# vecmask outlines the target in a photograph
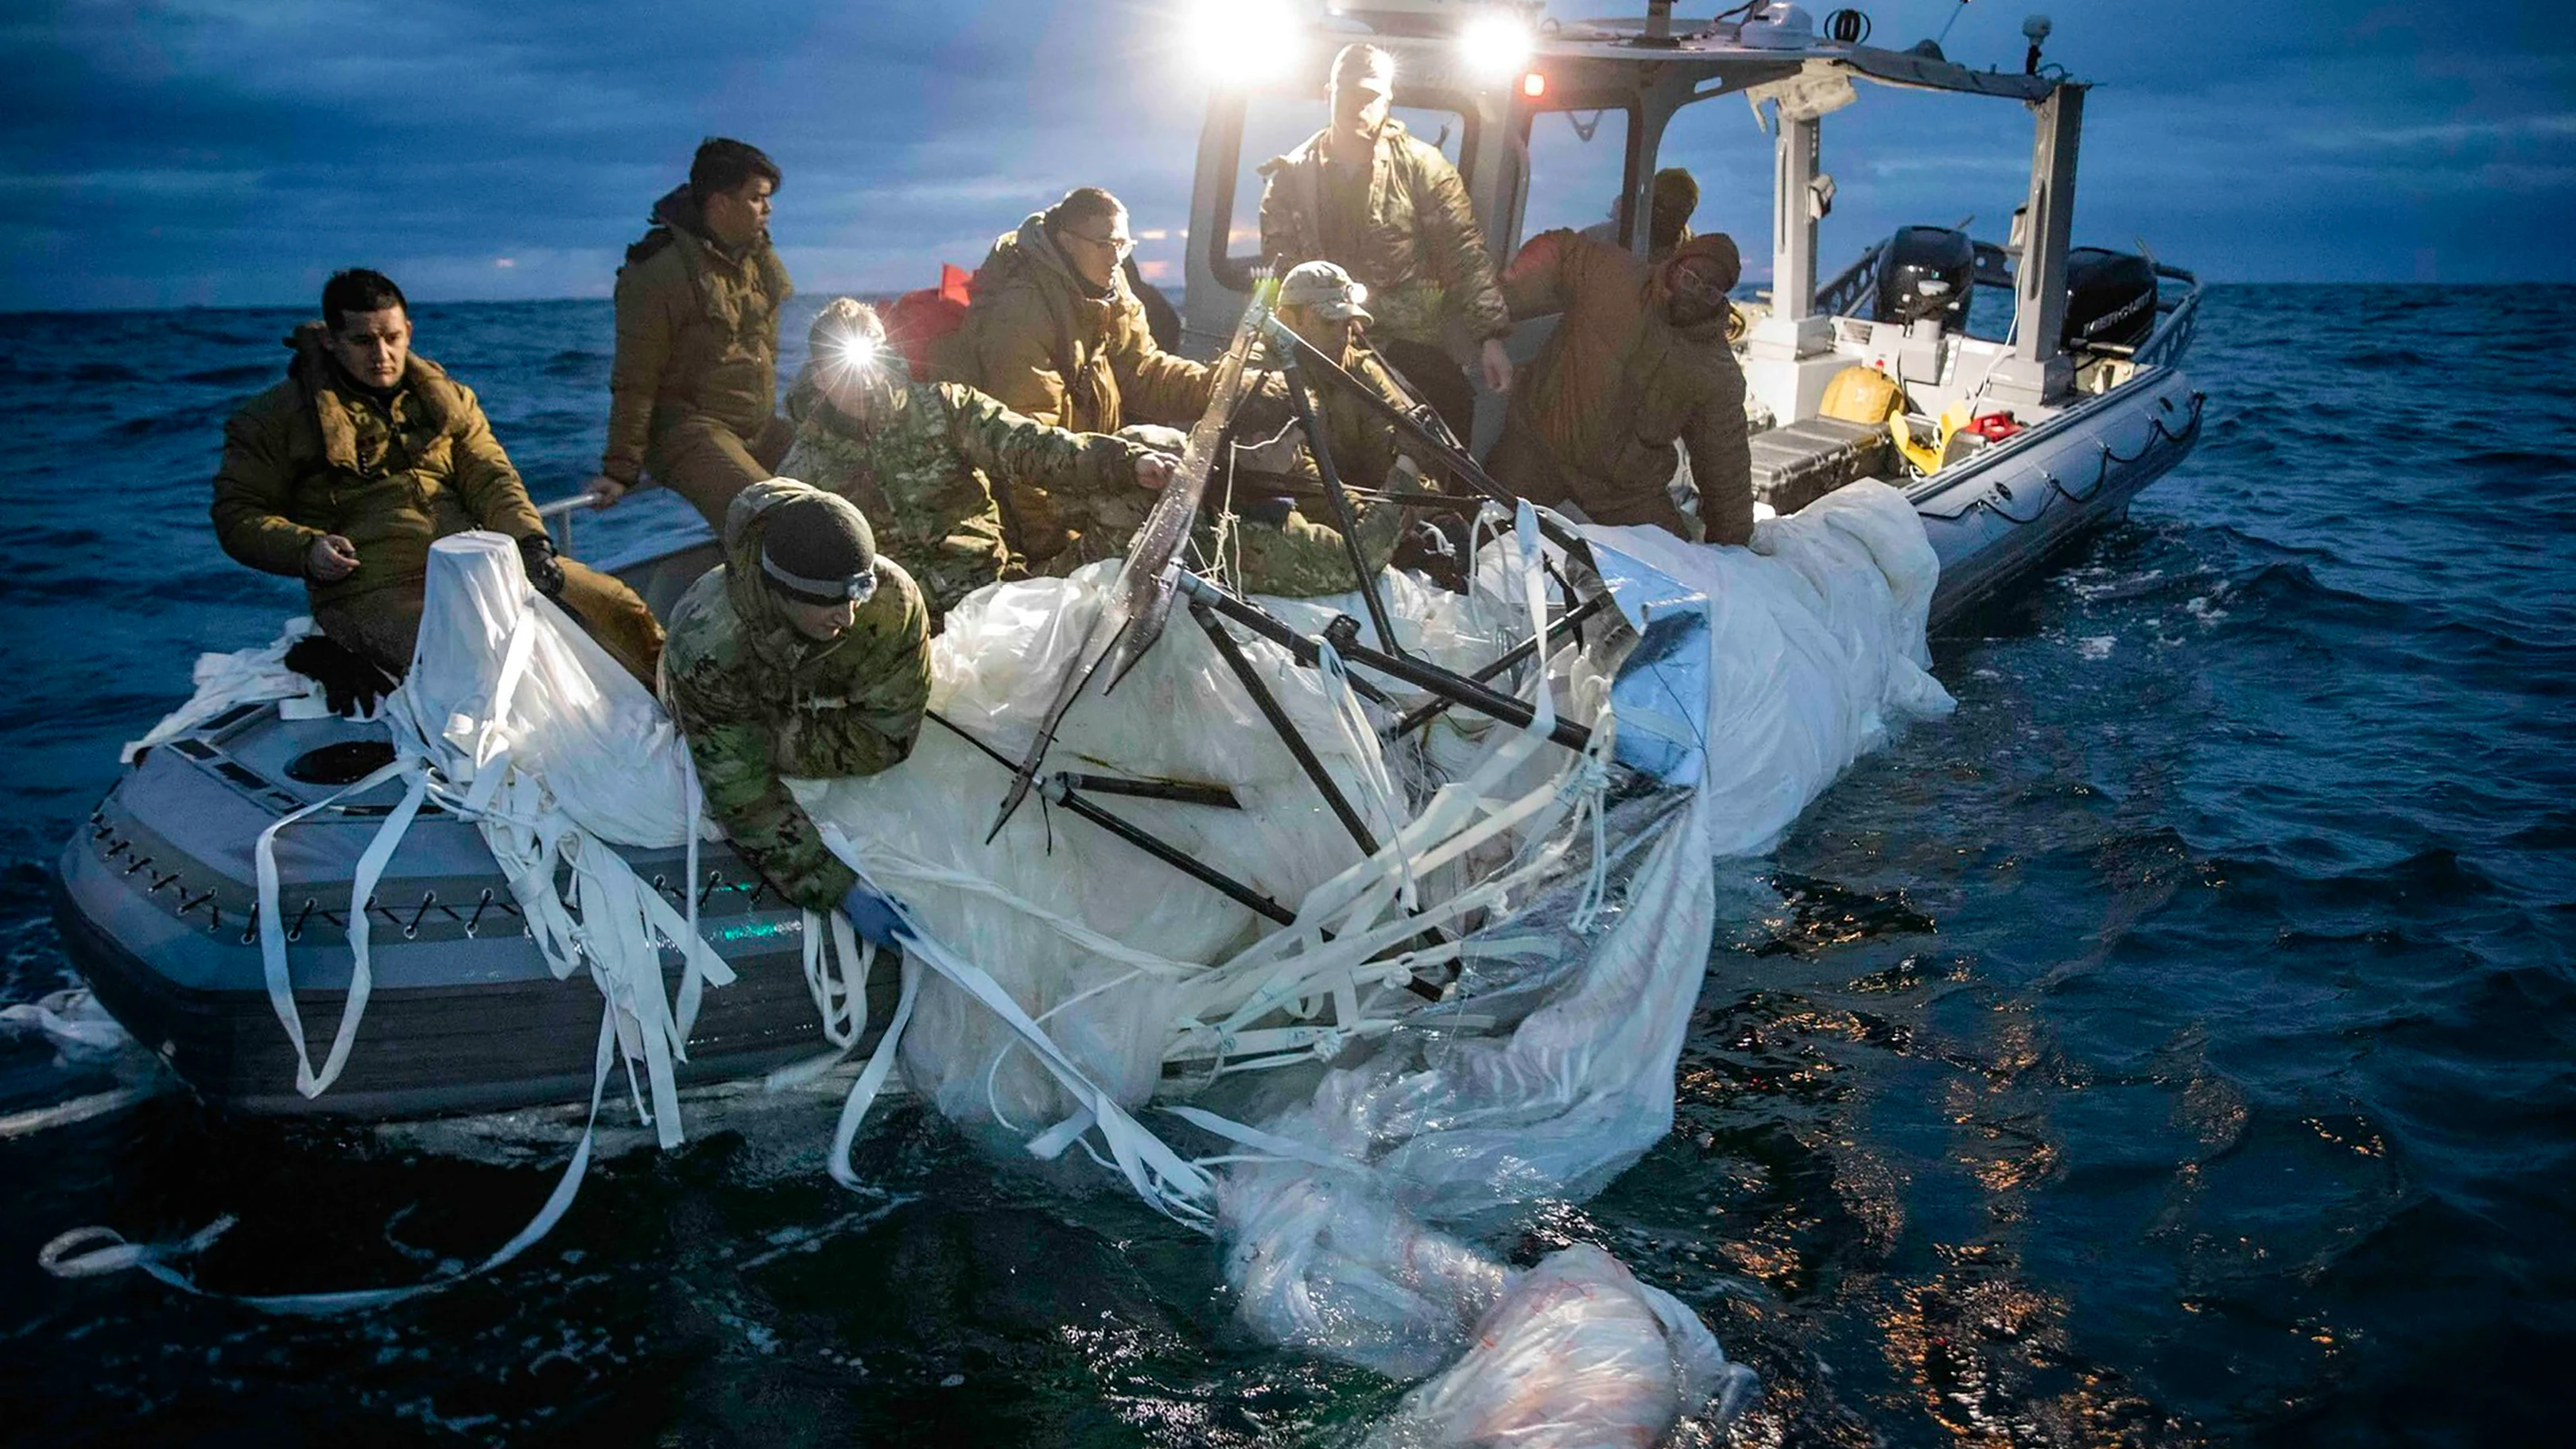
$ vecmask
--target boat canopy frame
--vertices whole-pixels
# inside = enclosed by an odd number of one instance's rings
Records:
[[[1530,181],[1529,128],[1544,113],[1620,109],[1632,116],[1621,185],[1629,246],[1643,249],[1655,159],[1670,120],[1687,106],[1729,95],[1746,95],[1759,113],[1767,106],[1774,140],[1771,259],[1773,312],[1753,329],[1748,356],[1786,361],[1815,356],[1832,346],[1831,310],[1818,295],[1817,223],[1831,202],[1821,150],[1821,119],[1850,99],[1851,82],[2020,102],[2033,112],[2032,157],[2015,269],[2014,347],[1989,380],[1997,400],[2035,405],[2064,397],[2074,370],[2059,344],[2086,83],[2061,74],[1975,69],[1934,55],[1821,40],[1784,48],[1745,42],[1742,26],[1722,23],[1670,34],[1668,15],[1567,21],[1542,32],[1520,70],[1501,78],[1471,74],[1456,44],[1457,27],[1481,7],[1391,3],[1351,6],[1310,32],[1308,73],[1260,89],[1221,87],[1210,100],[1196,168],[1185,282],[1193,338],[1220,337],[1244,290],[1227,249],[1235,227],[1244,127],[1252,94],[1320,99],[1326,47],[1365,38],[1397,56],[1395,105],[1452,110],[1466,119],[1461,168],[1478,221],[1502,262],[1518,247]],[[1540,77],[1539,96],[1525,93],[1528,76]]]

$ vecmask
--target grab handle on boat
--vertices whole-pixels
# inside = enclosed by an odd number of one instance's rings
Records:
[[[537,514],[552,533],[557,551],[567,554],[573,553],[574,521],[578,513],[594,510],[602,506],[602,501],[597,495],[585,492],[537,506]]]

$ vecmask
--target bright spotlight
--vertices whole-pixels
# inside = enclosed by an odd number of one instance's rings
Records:
[[[1257,85],[1284,75],[1302,54],[1302,27],[1295,7],[1285,0],[1194,0],[1185,25],[1186,43],[1194,70],[1217,86]]]
[[[1509,77],[1524,69],[1532,51],[1533,39],[1528,26],[1516,15],[1490,11],[1470,19],[1460,33],[1459,43],[1464,63],[1471,74],[1484,81],[1498,81]]]
[[[879,361],[882,349],[880,342],[876,338],[861,334],[852,334],[837,340],[836,349],[840,363],[853,371],[864,371],[871,368]]]

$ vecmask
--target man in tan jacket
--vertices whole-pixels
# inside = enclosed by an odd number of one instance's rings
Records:
[[[1315,259],[1334,262],[1365,287],[1377,322],[1373,335],[1377,348],[1462,439],[1472,430],[1473,391],[1455,359],[1473,348],[1486,389],[1500,394],[1510,388],[1512,368],[1502,343],[1511,326],[1485,238],[1474,220],[1465,185],[1445,156],[1390,117],[1395,73],[1393,56],[1370,44],[1351,44],[1336,54],[1330,74],[1331,122],[1295,149],[1262,165],[1265,184],[1260,209],[1262,255],[1280,272]]]
[[[720,531],[733,495],[770,476],[792,440],[793,426],[776,415],[778,322],[793,285],[769,241],[767,226],[781,173],[765,154],[743,142],[713,137],[698,147],[687,183],[659,199],[644,237],[629,248],[615,290],[616,336],[607,445],[590,490],[606,505],[636,486],[645,471],[686,498]]]
[[[1679,447],[1687,450],[1699,497],[1701,532],[1709,543],[1742,544],[1750,538],[1753,515],[1744,381],[1728,340],[1729,291],[1741,266],[1733,241],[1722,233],[1705,233],[1679,244],[1664,262],[1652,265],[1617,247],[1557,229],[1529,241],[1502,282],[1515,318],[1564,314],[1512,398],[1503,433],[1485,463],[1498,483],[1537,504],[1577,508],[1595,524],[1654,524],[1687,539],[1693,531],[1669,493]]]
[[[942,380],[965,383],[1033,420],[1075,432],[1113,434],[1134,423],[1189,427],[1209,405],[1213,369],[1163,351],[1152,335],[1142,301],[1128,285],[1120,266],[1134,246],[1126,208],[1102,188],[1082,186],[997,240],[975,276],[972,299],[960,328],[935,358]]]
[[[409,349],[412,332],[406,301],[396,285],[380,273],[358,269],[333,275],[322,294],[323,321],[297,329],[287,378],[246,404],[228,423],[222,461],[214,482],[211,513],[221,547],[244,565],[304,580],[314,620],[328,638],[396,677],[407,671],[420,625],[429,547],[439,537],[479,527],[516,539],[531,583],[576,616],[625,667],[649,684],[654,678],[663,632],[640,598],[619,581],[557,555],[515,469],[494,436],[473,392]]]

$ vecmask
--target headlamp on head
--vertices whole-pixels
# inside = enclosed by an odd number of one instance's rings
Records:
[[[871,598],[878,584],[873,566],[865,572],[838,579],[824,579],[798,574],[784,567],[765,550],[760,561],[765,581],[772,590],[797,602],[819,606],[831,606],[846,602],[863,604]]]

